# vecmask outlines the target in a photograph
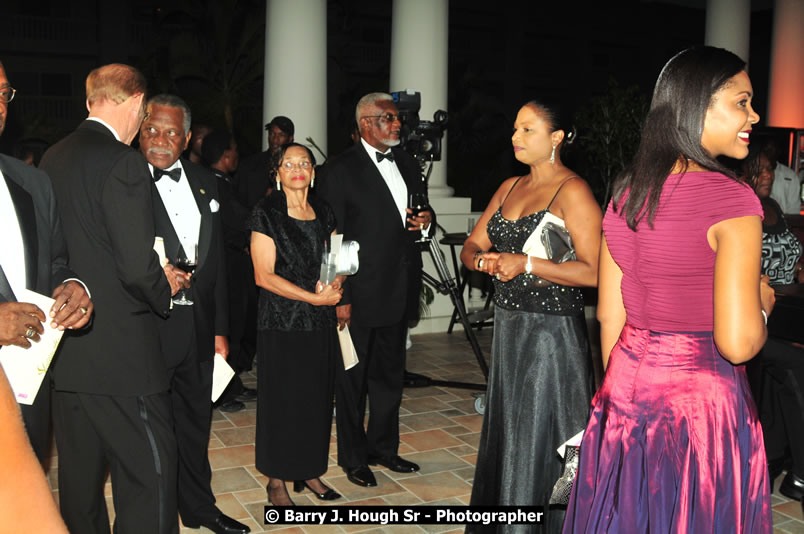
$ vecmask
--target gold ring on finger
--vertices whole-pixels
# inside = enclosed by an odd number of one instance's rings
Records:
[[[495,276],[498,281],[501,280],[501,276],[500,273],[497,273]]]
[[[35,333],[36,333],[34,328],[32,326],[28,326],[28,327],[25,333],[25,337],[31,339],[34,337]]]
[[[88,308],[84,306],[80,306],[79,308],[83,315],[86,315],[88,312]]]

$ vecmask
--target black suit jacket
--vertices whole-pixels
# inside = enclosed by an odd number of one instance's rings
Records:
[[[56,390],[123,396],[147,395],[168,390],[168,380],[158,335],[158,315],[167,316],[169,312],[170,288],[153,247],[155,237],[150,175],[143,156],[115,138],[109,129],[95,121],[86,120],[74,131],[47,151],[39,165],[52,179],[72,267],[81,273],[83,281],[91,288],[95,314],[90,328],[64,341],[54,363],[53,374]]]
[[[16,210],[25,252],[26,278],[26,288],[45,295],[50,296],[54,288],[68,278],[76,278],[75,274],[68,268],[68,255],[50,180],[45,173],[18,160],[0,154],[0,167]],[[0,302],[12,302],[17,300],[0,266]],[[47,316],[50,310],[43,310]]]
[[[392,325],[405,318],[414,318],[418,307],[418,297],[421,286],[421,247],[415,242],[421,233],[408,231],[403,225],[391,193],[384,180],[360,142],[327,162],[317,172],[316,190],[332,207],[335,214],[338,232],[344,234],[344,240],[357,240],[360,245],[359,257],[360,265],[358,273],[347,278],[341,305],[352,304],[352,322],[357,325],[372,327]],[[392,150],[398,168],[407,186],[408,194],[427,191],[416,160],[396,146]],[[430,230],[435,230],[435,214]]]
[[[215,174],[183,158],[181,162],[201,215],[199,234],[199,252],[198,265],[191,278],[191,288],[188,292],[194,306],[175,306],[168,319],[160,323],[160,335],[168,368],[174,368],[189,350],[195,352],[199,362],[211,360],[214,355],[214,335],[228,335],[228,318],[227,287],[220,213],[220,205]],[[177,256],[180,242],[157,188],[154,184],[152,188],[156,235],[163,237],[167,256],[172,263]]]

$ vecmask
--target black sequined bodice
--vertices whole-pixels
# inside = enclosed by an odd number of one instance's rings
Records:
[[[542,287],[534,284],[535,277],[522,273],[506,283],[492,278],[495,290],[495,305],[506,309],[528,311],[560,315],[573,315],[583,311],[583,297],[580,288],[554,284]],[[522,249],[526,241],[536,228],[546,212],[542,210],[516,220],[504,219],[499,208],[488,222],[487,233],[496,250],[502,252],[522,254]]]

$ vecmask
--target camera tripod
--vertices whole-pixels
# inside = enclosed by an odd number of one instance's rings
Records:
[[[456,280],[450,273],[445,262],[443,254],[436,239],[428,238],[427,242],[432,259],[437,271],[438,279],[423,270],[422,274],[423,280],[441,294],[449,295],[472,348],[478,363],[486,379],[488,379],[488,367],[469,318]],[[487,387],[485,384],[478,384],[454,381],[436,380],[417,373],[412,373],[405,371],[405,387],[417,387],[440,386],[485,391]],[[478,395],[475,404],[475,408],[478,413],[483,414],[485,407],[485,393]]]

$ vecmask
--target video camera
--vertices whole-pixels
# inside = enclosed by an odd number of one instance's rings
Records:
[[[447,126],[448,118],[447,112],[442,110],[435,111],[432,121],[420,120],[418,115],[421,105],[421,93],[410,89],[403,91],[392,92],[391,95],[398,109],[400,121],[402,125],[400,133],[400,144],[402,148],[416,159],[423,170],[428,162],[441,161],[441,146],[443,134]]]

